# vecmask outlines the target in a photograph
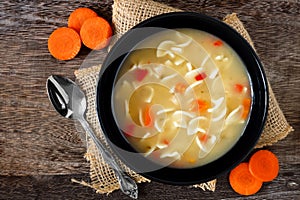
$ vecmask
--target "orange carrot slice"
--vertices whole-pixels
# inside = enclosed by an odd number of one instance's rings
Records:
[[[80,50],[81,46],[81,42],[80,37],[76,31],[70,28],[64,27],[60,28],[59,28],[52,32],[53,33],[49,36],[48,43],[48,49],[52,56],[60,60],[69,60],[73,58],[77,55]]]
[[[277,177],[279,170],[279,162],[277,157],[271,151],[265,150],[259,150],[251,156],[249,163],[249,169],[252,175],[257,179],[264,182],[268,182],[271,181]]]
[[[100,17],[94,17],[86,20],[85,21],[82,26],[80,32],[80,34],[83,44],[89,48],[92,49],[98,50],[104,48],[109,44],[110,38],[112,35],[112,30],[110,24],[104,19]]]
[[[258,192],[262,186],[262,181],[261,181],[257,179],[253,176],[252,175],[249,170],[249,164],[247,163],[240,163],[239,165],[230,172],[229,179],[230,184],[234,191],[242,195],[250,195],[254,194]]]
[[[85,20],[89,19],[90,18],[99,16],[97,14],[97,13],[92,10],[88,8],[79,8],[75,10],[70,14],[70,15],[68,19],[68,27],[73,29],[78,33],[80,33],[80,30]]]

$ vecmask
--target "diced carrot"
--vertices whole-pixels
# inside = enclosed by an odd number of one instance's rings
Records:
[[[147,126],[151,126],[152,122],[150,110],[150,106],[151,105],[147,104],[144,110],[144,125]]]
[[[242,92],[244,88],[245,87],[241,84],[235,84],[234,87],[235,91],[239,93],[243,93]]]
[[[243,104],[244,110],[242,116],[243,119],[246,119],[248,116],[250,109],[251,103],[251,99],[249,98],[245,98],[243,101],[242,106]]]
[[[198,111],[202,113],[207,111],[209,107],[209,103],[207,101],[199,99],[196,100],[196,106],[197,104]]]
[[[175,87],[175,92],[180,93],[184,93],[186,88],[187,88],[187,85],[181,82],[180,82],[176,84]]]
[[[169,145],[169,141],[166,139],[164,139],[163,142],[164,144]]]
[[[277,177],[279,170],[279,163],[278,159],[275,154],[274,155],[271,151],[265,150],[259,150],[251,156],[249,163],[249,169],[251,174],[257,179],[264,182],[268,182],[271,181]]]
[[[202,73],[200,73],[195,76],[195,80],[198,81],[200,81],[206,78],[207,76],[204,72]]]
[[[64,27],[60,28],[59,28],[52,32],[53,33],[49,36],[48,43],[48,49],[52,56],[60,60],[69,60],[73,58],[77,55],[80,50],[81,46],[81,42],[80,37],[76,31],[70,28]]]
[[[127,136],[133,136],[133,134],[135,126],[134,124],[128,124],[125,129],[124,132]]]
[[[145,78],[148,73],[148,70],[146,69],[141,69],[137,68],[139,69],[135,69],[134,74],[136,79],[140,82]]]
[[[249,164],[247,163],[240,163],[239,165],[230,172],[229,179],[230,184],[234,191],[242,195],[250,195],[254,194],[258,192],[262,186],[263,182],[257,179],[250,173],[249,168]]]
[[[213,45],[216,46],[222,46],[223,44],[224,43],[220,40],[218,40],[214,42]]]
[[[92,10],[88,8],[79,8],[75,10],[70,14],[70,15],[68,19],[68,27],[73,29],[78,33],[80,33],[80,30],[85,20],[89,19],[90,18],[99,16],[97,14],[97,13]]]
[[[99,50],[100,49],[104,48],[109,44],[110,38],[112,35],[112,29],[109,23],[104,19],[100,17],[93,17],[84,21],[83,25],[81,26],[80,33],[81,38],[84,45],[91,49]]]
[[[201,135],[200,133],[198,137],[200,141],[205,143],[208,139],[208,135],[206,134],[201,133]]]

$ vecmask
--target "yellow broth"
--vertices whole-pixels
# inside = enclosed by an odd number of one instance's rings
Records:
[[[180,168],[189,168],[204,165],[217,159],[231,149],[243,133],[248,119],[251,101],[251,90],[249,77],[242,61],[233,49],[223,41],[209,33],[192,29],[179,29],[175,30],[167,30],[154,35],[141,42],[127,58],[119,72],[113,95],[113,108],[116,121],[119,126],[124,132],[131,145],[139,152],[149,159],[162,165]]]

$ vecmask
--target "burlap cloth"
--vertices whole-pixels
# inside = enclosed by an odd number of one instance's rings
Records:
[[[150,17],[160,14],[169,12],[180,11],[180,10],[155,2],[147,0],[114,0],[112,22],[114,26],[115,34],[122,34],[138,23]],[[90,162],[90,174],[91,182],[89,183],[82,181],[80,183],[95,189],[99,193],[105,193],[107,194],[119,188],[119,184],[114,173],[104,161],[101,155],[99,155],[93,142],[89,140],[87,143],[87,152],[84,157]],[[287,136],[287,134],[293,130],[291,126],[287,122],[275,98],[271,88],[269,85],[269,107],[267,121],[263,132],[255,148],[257,148],[272,144],[282,139]],[[101,66],[99,62],[100,65],[75,71],[75,75],[80,86],[85,91],[87,98],[87,111],[86,116],[88,121],[101,141],[109,148],[99,125],[96,112],[95,97],[95,93],[98,75]],[[245,29],[242,23],[234,13],[226,16],[223,21],[238,31],[251,45],[253,47],[252,41],[248,33]],[[151,181],[132,171],[117,159],[125,171],[139,183],[144,182],[149,182]],[[206,190],[215,191],[216,180],[213,180],[206,183],[199,184],[193,186]]]

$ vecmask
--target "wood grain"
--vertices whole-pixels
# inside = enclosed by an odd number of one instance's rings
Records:
[[[93,8],[100,15],[108,19],[111,15],[111,2],[104,3],[100,4],[96,2],[83,2],[71,3],[68,1],[55,1],[48,3],[42,1],[26,2],[6,1],[0,5],[1,11],[0,26],[1,47],[0,54],[2,58],[0,62],[1,67],[0,72],[0,102],[1,112],[0,119],[1,123],[0,128],[0,166],[2,175],[67,174],[73,173],[88,172],[89,166],[83,157],[86,149],[80,140],[73,122],[58,116],[54,111],[47,98],[45,83],[48,76],[52,74],[59,74],[68,76],[74,78],[73,71],[79,68],[82,62],[89,52],[87,48],[82,49],[79,56],[73,60],[66,62],[57,60],[50,56],[47,47],[47,39],[50,34],[55,28],[67,25],[67,17],[75,8],[84,6]]]
[[[79,133],[83,131],[72,122],[57,115],[49,103],[45,88],[45,81],[50,74],[60,74],[74,79],[73,71],[78,69],[89,52],[88,48],[83,48],[75,59],[66,62],[57,60],[50,56],[47,49],[47,38],[55,28],[67,25],[67,18],[71,11],[78,7],[89,7],[93,9],[100,15],[110,20],[112,0],[100,1],[80,1],[54,0],[50,2],[41,0],[31,1],[21,1],[5,0],[0,3],[0,113],[0,176],[0,199],[25,199],[44,199],[126,199],[119,190],[108,196],[96,194],[90,189],[70,182],[71,177],[88,181],[88,164],[83,157],[85,150],[85,146],[80,139]],[[281,167],[279,176],[275,181],[265,184],[258,194],[246,199],[295,199],[300,196],[299,188],[300,180],[300,138],[299,134],[300,126],[300,60],[300,2],[296,0],[248,0],[214,0],[210,1],[202,0],[198,1],[194,0],[183,1],[175,0],[157,0],[170,5],[188,11],[201,12],[220,19],[229,13],[236,12],[252,37],[257,51],[263,63],[268,77],[278,101],[287,119],[294,128],[294,132],[285,139],[268,148],[278,155]],[[242,199],[230,189],[226,173],[218,181],[216,193],[203,192],[198,189],[154,183],[140,185],[140,199]],[[99,59],[103,58],[104,52],[99,52]]]

